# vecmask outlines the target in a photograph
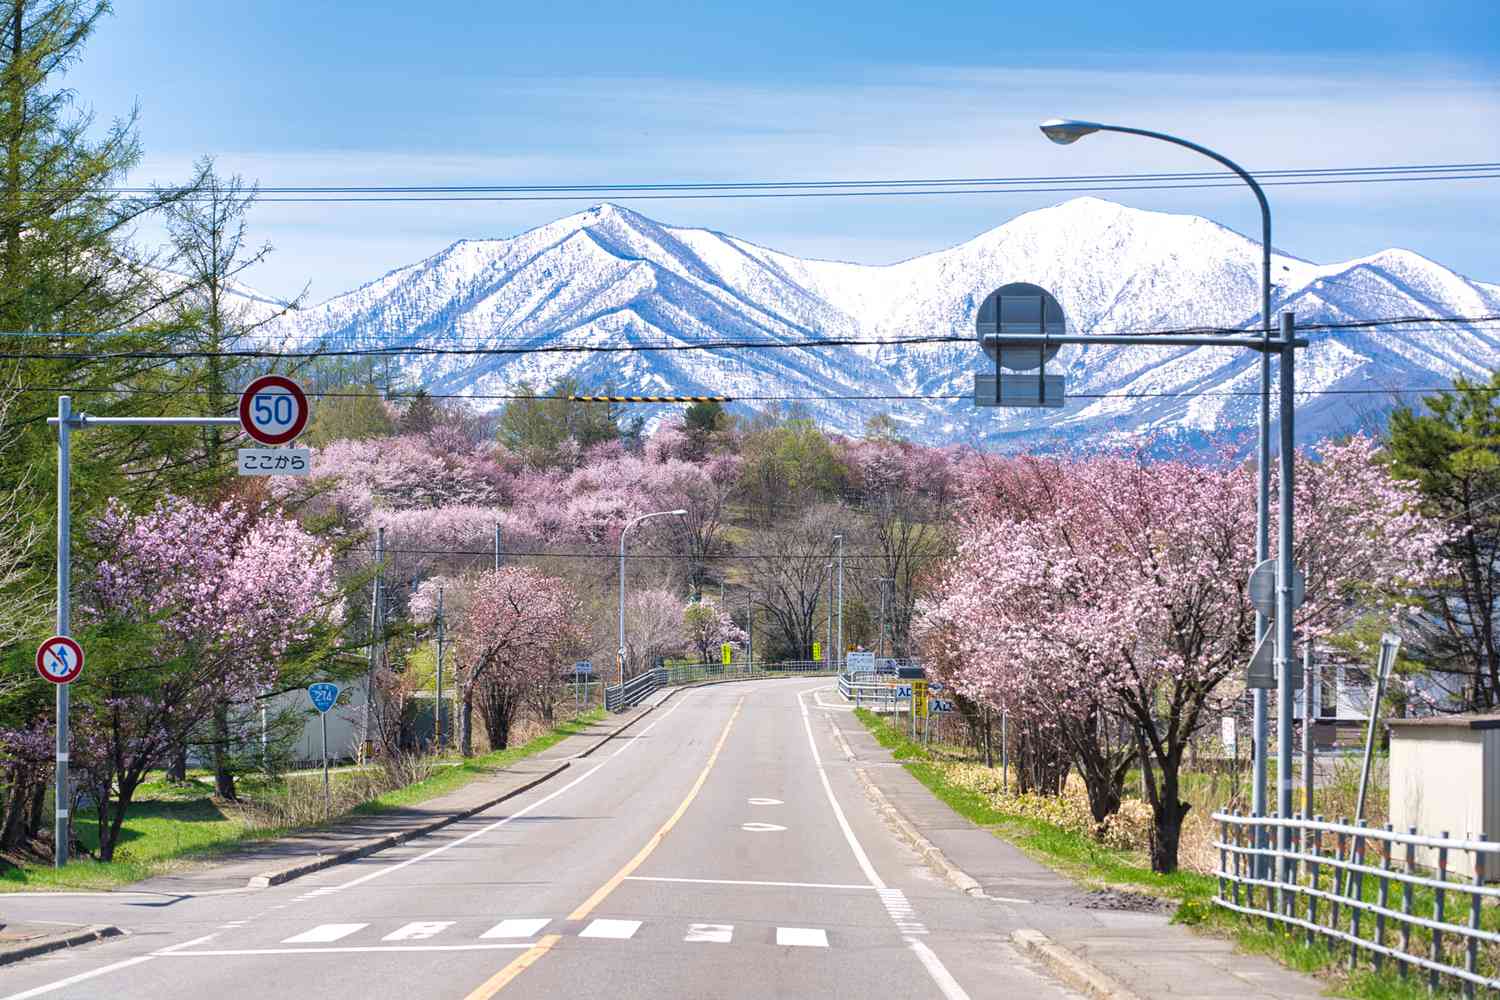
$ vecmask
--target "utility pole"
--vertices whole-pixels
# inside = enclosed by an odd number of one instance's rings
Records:
[[[380,526],[377,530],[375,553],[376,574],[372,583],[371,624],[371,640],[367,673],[366,698],[364,709],[364,732],[365,754],[367,760],[372,754],[373,748],[372,729],[376,671],[379,662],[380,640],[383,627],[383,580],[384,528]]]
[[[836,651],[839,672],[843,672],[845,663],[844,612],[844,556],[843,533],[834,535],[834,540],[837,544],[837,644]]]
[[[502,560],[502,531],[500,523],[497,521],[494,526],[494,568],[497,572],[501,568]]]
[[[747,669],[753,671],[754,656],[753,651],[753,596],[751,590],[747,588],[746,597],[746,606],[747,610],[746,621],[747,645]]]
[[[436,623],[436,641],[437,645],[436,658],[435,725],[437,750],[441,753],[443,746],[443,722],[442,718],[443,702],[443,673],[445,628],[443,590],[441,584],[438,589]]]
[[[1294,581],[1293,549],[1294,459],[1294,346],[1295,318],[1291,311],[1283,311],[1280,317],[1281,342],[1279,368],[1280,377],[1278,554],[1277,561],[1276,652],[1278,728],[1278,780],[1277,813],[1284,820],[1292,816],[1293,763],[1293,703],[1292,672],[1294,665],[1293,641]],[[1292,851],[1292,829],[1281,825],[1277,830],[1277,842],[1282,859],[1283,877],[1290,880],[1294,862],[1285,856]]]
[[[882,577],[880,581],[880,620],[877,647],[877,656],[882,657],[886,656],[887,610],[888,584],[894,583],[892,578]]]
[[[828,651],[825,655],[825,663],[836,664],[833,630],[834,584],[833,570],[835,565],[831,562],[826,565],[829,584],[827,626],[827,647]]]

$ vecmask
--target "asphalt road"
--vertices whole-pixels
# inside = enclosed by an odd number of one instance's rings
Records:
[[[724,684],[682,692],[636,727],[548,783],[432,837],[278,887],[183,898],[127,894],[7,895],[3,904],[10,919],[116,923],[129,936],[0,968],[0,997],[210,998],[224,1000],[254,997],[652,998],[673,997],[1023,998],[1041,1000],[1071,996],[1015,951],[1006,938],[1022,917],[1002,904],[966,897],[939,879],[889,830],[856,782],[828,721],[837,697],[826,680]]]

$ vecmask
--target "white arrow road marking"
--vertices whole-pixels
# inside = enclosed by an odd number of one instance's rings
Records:
[[[641,925],[641,921],[633,920],[601,919],[594,919],[578,936],[584,938],[629,939],[634,935]]]
[[[688,943],[731,943],[734,925],[720,924],[709,924],[691,923],[683,940]]]
[[[453,925],[454,921],[416,921],[407,924],[382,938],[385,941],[424,940],[435,936],[447,928]]]
[[[317,926],[300,934],[285,939],[280,943],[287,944],[314,943],[327,943],[335,941],[354,933],[368,926],[368,923],[332,923]]]
[[[776,931],[776,944],[784,946],[818,947],[827,948],[828,944],[826,930],[815,928],[802,928],[778,927]]]
[[[529,938],[535,935],[550,922],[550,918],[512,918],[503,920],[492,928],[481,935],[481,939],[508,938]]]
[[[778,832],[785,831],[787,827],[774,824],[761,822],[749,822],[742,825],[741,829],[747,832]]]
[[[747,800],[748,804],[759,806],[771,806],[784,804],[782,800],[773,798],[759,797],[754,797]]]

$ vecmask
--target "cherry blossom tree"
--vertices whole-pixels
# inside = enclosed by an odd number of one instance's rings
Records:
[[[473,753],[472,717],[478,706],[492,749],[506,748],[515,716],[537,685],[554,682],[561,664],[581,645],[581,609],[577,596],[563,581],[527,567],[505,567],[464,577],[455,582],[457,612],[450,610],[457,657],[457,683],[461,702],[460,747],[464,757]]]
[[[1189,807],[1180,797],[1179,769],[1188,743],[1229,688],[1224,681],[1244,669],[1254,642],[1253,612],[1244,593],[1254,551],[1254,478],[1243,464],[1145,460],[1137,454],[998,464],[986,490],[983,475],[935,597],[922,607],[924,638],[944,662],[955,665],[954,682],[970,698],[1056,721],[1077,761],[1102,788],[1129,748],[1108,745],[1111,718],[1127,725],[1154,818],[1152,862],[1156,871],[1174,871],[1181,825]],[[1297,504],[1296,562],[1307,572],[1307,598],[1294,623],[1306,641],[1326,634],[1346,617],[1351,601],[1377,607],[1399,600],[1431,572],[1442,532],[1420,514],[1412,487],[1392,479],[1369,439],[1357,438],[1297,457],[1294,485]]]
[[[689,604],[683,611],[684,636],[691,648],[697,652],[700,662],[707,663],[717,659],[723,644],[742,645],[748,641],[748,634],[734,622],[730,615],[715,603],[705,600]]]
[[[687,644],[684,621],[684,604],[680,597],[664,588],[628,589],[625,604],[625,672],[627,679],[652,668],[657,659],[681,651]]]
[[[134,513],[113,502],[88,531],[99,556],[84,583],[79,618],[85,632],[103,641],[91,642],[91,668],[75,686],[75,713],[84,772],[98,806],[101,857],[111,858],[127,806],[146,772],[208,720],[214,722],[213,751],[219,765],[228,751],[230,705],[245,705],[277,686],[289,663],[313,657],[340,619],[342,606],[332,578],[332,555],[293,521],[277,512],[232,503],[210,506],[169,496],[145,513]],[[234,797],[233,777],[220,765],[219,793]]]

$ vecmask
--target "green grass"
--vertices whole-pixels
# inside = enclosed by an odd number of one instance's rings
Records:
[[[287,830],[252,825],[232,808],[214,801],[212,785],[199,782],[179,785],[154,776],[140,786],[122,828],[114,861],[103,863],[86,858],[74,860],[61,872],[45,864],[29,864],[0,871],[0,892],[45,889],[109,889],[159,874],[185,862],[204,861],[251,842],[286,834]],[[520,746],[472,758],[456,765],[441,767],[427,779],[384,794],[355,807],[353,814],[373,814],[419,804],[453,791],[521,759],[546,750],[604,716],[603,708],[566,722]],[[254,774],[239,778],[240,791],[247,799],[276,791],[282,784]],[[92,849],[97,848],[97,821],[92,813],[81,810],[75,820],[78,837]],[[193,771],[188,778],[201,778],[210,772]]]
[[[1323,944],[1306,945],[1302,931],[1268,930],[1263,921],[1244,917],[1213,905],[1217,881],[1212,877],[1182,870],[1169,875],[1155,873],[1133,854],[1104,847],[1088,836],[1034,818],[1006,813],[979,792],[950,782],[944,761],[929,748],[908,739],[903,729],[886,718],[861,708],[853,713],[895,759],[906,761],[907,769],[940,800],[964,817],[1019,847],[1031,857],[1084,884],[1127,888],[1151,894],[1177,903],[1174,921],[1233,938],[1243,950],[1269,956],[1293,969],[1331,979],[1338,994],[1363,1000],[1411,1000],[1429,996],[1419,975],[1404,981],[1392,973],[1377,973],[1366,968],[1349,975],[1343,971],[1347,949],[1334,950]]]
[[[604,717],[605,709],[597,708],[576,719],[568,721],[522,745],[472,758],[454,766],[442,768],[427,779],[382,795],[356,807],[353,811],[358,814],[378,813],[415,805],[458,789],[472,781],[491,774],[516,761],[545,751],[568,737],[584,731],[588,725]]]

